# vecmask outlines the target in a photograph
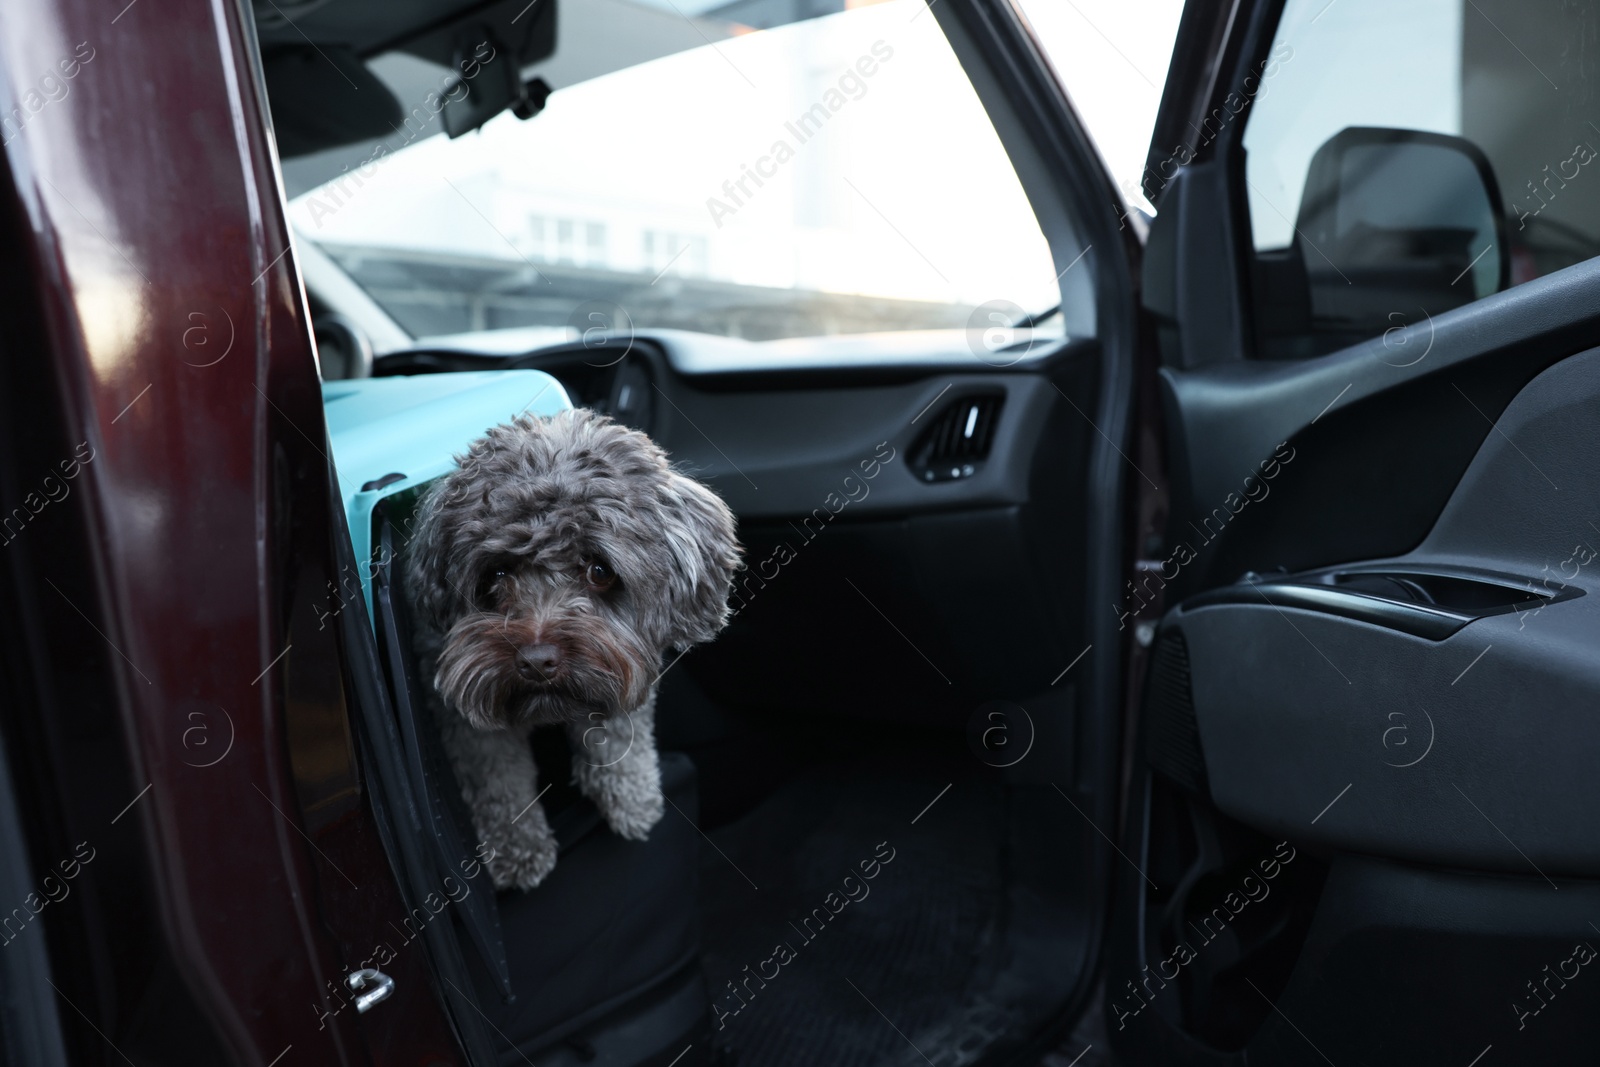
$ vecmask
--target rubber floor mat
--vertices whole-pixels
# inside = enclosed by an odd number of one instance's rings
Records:
[[[996,786],[885,777],[881,769],[874,775],[813,774],[786,785],[741,820],[712,832],[702,850],[701,891],[705,967],[713,996],[715,1037],[722,1062],[748,1067],[894,1067],[914,1064],[953,1067],[977,1062],[987,1047],[1013,1029],[1016,1021],[997,988],[1005,915],[1006,795]]]

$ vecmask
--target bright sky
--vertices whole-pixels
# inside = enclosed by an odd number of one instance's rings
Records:
[[[1018,0],[1127,201],[1150,209],[1138,190],[1183,5],[1180,0]]]

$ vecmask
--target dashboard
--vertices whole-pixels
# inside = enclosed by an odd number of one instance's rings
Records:
[[[560,380],[575,404],[605,413],[654,437],[678,462],[715,486],[742,519],[805,516],[838,487],[841,475],[874,455],[890,452],[898,459],[895,475],[876,484],[856,514],[1027,504],[1031,496],[1031,456],[1062,393],[1049,369],[1088,362],[1073,358],[1086,344],[1039,346],[1001,367],[976,360],[960,330],[760,342],[664,330],[583,343],[578,341],[512,354],[453,347],[418,346],[378,356],[373,371],[379,376],[527,368],[543,370]]]

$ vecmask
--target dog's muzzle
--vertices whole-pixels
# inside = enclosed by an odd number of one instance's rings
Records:
[[[627,636],[589,619],[561,624],[483,614],[459,619],[450,631],[438,658],[435,685],[446,701],[478,728],[491,729],[590,721],[597,712],[606,717],[637,707],[648,695],[650,657],[647,649],[635,648]]]

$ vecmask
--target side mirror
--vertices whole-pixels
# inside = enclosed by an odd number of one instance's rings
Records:
[[[1313,329],[1321,331],[1381,332],[1398,312],[1411,319],[1419,308],[1434,315],[1508,287],[1511,261],[1502,202],[1493,172],[1481,149],[1460,137],[1410,130],[1355,127],[1343,130],[1320,147],[1310,163],[1293,240],[1307,276]]]

